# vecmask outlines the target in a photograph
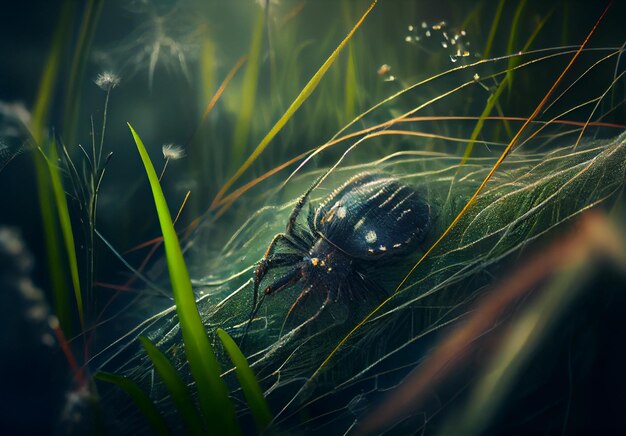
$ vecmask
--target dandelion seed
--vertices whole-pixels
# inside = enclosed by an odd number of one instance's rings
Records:
[[[184,149],[180,146],[173,144],[166,144],[162,146],[162,152],[165,160],[176,160],[180,159],[185,156]]]
[[[387,74],[391,71],[391,67],[387,64],[382,64],[377,71],[377,74],[382,76]]]
[[[117,86],[120,82],[120,77],[111,72],[104,72],[100,74],[95,80],[95,84],[103,90],[108,92]]]
[[[195,7],[181,7],[180,2],[172,1],[158,1],[139,0],[128,2],[130,11],[138,15],[136,19],[138,23],[128,35],[115,43],[113,48],[95,53],[96,57],[101,64],[114,66],[115,71],[123,72],[125,80],[144,69],[148,71],[148,86],[151,91],[157,66],[171,72],[180,73],[191,83],[191,75],[188,65],[189,59],[194,59],[198,57],[200,50],[202,13]],[[186,2],[192,4],[203,2]]]
[[[185,155],[183,147],[173,144],[166,144],[162,146],[162,151],[165,161],[163,168],[159,177],[159,181],[161,180],[164,174],[170,160],[176,160],[181,159]]]

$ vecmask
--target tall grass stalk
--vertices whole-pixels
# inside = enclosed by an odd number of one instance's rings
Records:
[[[246,70],[244,75],[242,89],[242,100],[238,112],[234,133],[231,160],[232,171],[242,162],[247,150],[247,144],[250,134],[252,119],[256,104],[257,91],[261,61],[261,54],[264,40],[265,16],[263,9],[259,8],[255,21],[254,28],[252,35]]]
[[[513,79],[515,65],[510,60],[509,67],[504,78],[499,84],[494,93],[490,95],[486,104],[473,130],[465,150],[462,162],[463,165],[471,155],[473,150],[474,145],[484,125],[485,120],[489,117],[493,109],[499,102],[500,97],[505,88],[508,88]],[[527,51],[535,40],[541,30],[542,30],[550,15],[549,13],[537,24],[533,32],[523,47],[522,51]],[[508,131],[508,122],[505,125]]]
[[[219,434],[239,434],[232,403],[228,396],[228,390],[220,376],[221,370],[208,338],[197,307],[188,272],[176,232],[174,228],[166,200],[158,181],[158,177],[144,145],[139,136],[132,127],[128,124],[147,173],[163,236],[167,264],[186,354],[192,374],[196,382],[202,411],[209,427]]]
[[[89,57],[90,48],[97,28],[97,24],[104,4],[104,0],[88,0],[85,5],[78,38],[73,54],[64,109],[64,124],[63,135],[66,143],[71,144],[75,143],[75,132],[80,106],[81,87],[83,82],[86,64]]]
[[[59,197],[54,195],[50,176],[55,173],[58,178],[58,169],[53,165],[48,165],[46,154],[50,147],[45,144],[46,136],[45,128],[48,118],[49,110],[54,97],[55,85],[59,72],[63,49],[69,40],[73,11],[73,2],[67,0],[62,3],[58,23],[52,41],[51,51],[48,55],[44,68],[33,110],[30,129],[33,140],[39,151],[35,153],[34,159],[36,183],[45,241],[46,255],[51,287],[54,298],[54,308],[62,328],[66,336],[70,336],[72,332],[72,314],[68,290],[73,288],[76,299],[77,308],[82,324],[83,318],[82,301],[80,287],[77,279],[77,266],[70,263],[70,268],[74,270],[71,283],[67,281],[67,272],[62,253],[74,252],[76,247],[67,245],[69,238],[66,233],[64,240],[66,244],[64,249],[60,241],[58,214],[69,216],[66,205],[56,203]],[[66,212],[58,211],[64,207]]]

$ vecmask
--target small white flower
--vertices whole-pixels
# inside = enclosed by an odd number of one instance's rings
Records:
[[[163,155],[166,160],[177,160],[185,156],[184,149],[180,146],[173,144],[166,144],[162,146],[162,151]]]
[[[95,84],[105,91],[109,91],[117,86],[120,82],[120,77],[111,72],[104,72],[100,74],[95,80]]]

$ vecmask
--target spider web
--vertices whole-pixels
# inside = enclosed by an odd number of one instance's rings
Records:
[[[577,144],[577,131],[559,138],[563,145],[546,147],[541,137],[512,152],[454,230],[419,267],[395,296],[350,337],[314,380],[310,378],[341,339],[381,301],[371,294],[360,300],[338,301],[305,329],[299,327],[319,307],[321,296],[310,298],[301,310],[285,323],[285,314],[301,290],[298,286],[266,299],[256,319],[252,322],[242,349],[259,379],[276,417],[275,425],[288,432],[348,431],[362,413],[380,401],[385,392],[395,387],[423,359],[440,330],[466,315],[470,305],[491,282],[499,266],[516,260],[531,241],[558,231],[559,227],[596,205],[609,205],[623,190],[626,173],[626,133],[609,140],[589,139]],[[203,241],[215,230],[210,222],[198,229],[186,251],[199,300],[198,305],[209,333],[219,326],[240,342],[251,310],[253,269],[274,234],[281,232],[297,199],[298,189],[282,193],[291,200],[261,208],[246,221],[218,253],[208,256]],[[460,155],[440,152],[405,150],[365,164],[338,166],[310,197],[314,208],[337,186],[361,171],[384,171],[421,190],[433,209],[434,222],[423,248],[427,248],[459,212],[496,161],[491,157],[472,158],[463,164]],[[149,360],[133,345],[99,362],[144,384],[167,413],[174,414],[164,387],[154,379]],[[143,324],[125,340],[134,340],[138,334],[146,334],[169,356],[182,374],[188,374],[174,309],[168,309]],[[419,251],[403,261],[369,272],[372,277],[391,293],[423,252]],[[246,406],[231,369],[225,372],[241,414],[246,414]],[[295,187],[309,186],[323,171],[318,170],[299,175],[291,184]],[[127,426],[139,418],[129,409],[120,411]],[[268,283],[288,269],[276,268],[265,279]],[[415,425],[424,425],[425,416],[411,416]],[[231,367],[226,356],[220,355],[224,368]],[[298,220],[304,224],[306,208]],[[214,337],[217,353],[222,349]]]
[[[475,119],[446,121],[446,127],[416,139],[405,132],[422,132],[412,124],[393,125],[392,129],[408,127],[384,138],[369,137],[350,143],[339,161],[332,150],[322,152],[336,163],[321,184],[314,189],[297,222],[306,227],[307,207],[316,208],[332,191],[354,175],[366,171],[385,172],[418,189],[432,208],[432,226],[421,248],[408,257],[368,270],[368,277],[387,291],[387,296],[373,291],[353,300],[339,299],[311,323],[303,324],[318,310],[324,295],[313,295],[288,320],[285,315],[303,288],[301,283],[265,299],[255,319],[250,324],[242,349],[257,376],[275,417],[274,426],[287,433],[347,432],[423,361],[443,329],[466,316],[474,303],[502,270],[521,258],[528,244],[558,234],[569,222],[592,207],[609,207],[622,195],[626,174],[626,135],[619,130],[559,123],[559,119],[581,119],[582,108],[594,106],[582,115],[584,121],[602,121],[605,115],[621,109],[624,102],[611,98],[611,107],[604,97],[616,90],[625,73],[615,70],[603,95],[582,102],[567,100],[576,94],[591,67],[554,99],[532,126],[537,136],[516,146],[449,234],[397,290],[408,272],[457,216],[495,164],[506,143],[488,139],[500,137],[487,127],[471,158],[463,157]],[[187,240],[185,252],[201,315],[217,352],[239,414],[251,422],[245,402],[228,359],[213,331],[219,326],[241,344],[252,307],[252,279],[254,269],[275,234],[282,232],[300,195],[327,171],[332,162],[317,170],[305,165],[283,186],[264,186],[246,196],[243,209],[246,219],[217,250],[212,242],[224,225],[208,216]],[[184,355],[184,349],[174,306],[154,315],[92,358],[90,367],[124,374],[144,387],[175,428],[181,428],[173,403],[136,338],[144,334],[164,352],[189,384],[193,385]],[[472,68],[486,67],[479,75],[493,80],[510,71],[533,74],[532,68],[573,55],[575,49],[538,49],[526,63],[493,73],[491,64],[507,58],[479,61]],[[482,89],[466,77],[476,70],[453,69],[459,83],[449,85],[448,92],[435,91],[436,97],[406,113],[411,116],[426,107],[437,113],[436,103],[445,96],[447,106],[464,105],[471,87]],[[103,397],[127,433],[146,425],[134,404]],[[364,114],[361,120],[367,128],[380,117],[385,123],[394,112],[398,94],[375,107],[381,110]],[[594,67],[622,53],[609,48],[583,52],[589,62],[603,55]],[[427,424],[432,415],[417,412],[404,422],[412,431]],[[286,273],[289,267],[270,269],[260,288]],[[346,336],[346,340],[326,364],[326,359]],[[446,404],[436,404],[434,414],[446,408]],[[371,314],[366,322],[350,334],[354,327]],[[157,278],[165,284],[167,275]],[[277,252],[289,250],[280,245]],[[418,84],[404,89],[411,92]]]

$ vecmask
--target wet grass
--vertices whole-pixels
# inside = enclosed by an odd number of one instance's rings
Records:
[[[167,205],[181,203],[159,176],[149,152],[159,147],[146,147],[135,130],[128,124],[147,176],[156,211],[162,236],[141,245],[152,250],[138,269],[131,269],[133,278],[117,288],[119,292],[137,292],[132,286],[162,242],[170,286],[164,291],[160,284],[150,286],[173,298],[185,357],[176,356],[160,337],[149,330],[139,339],[152,370],[156,371],[188,434],[214,432],[227,435],[249,430],[240,417],[250,414],[259,433],[265,431],[273,418],[272,410],[282,416],[299,394],[280,404],[280,411],[266,401],[270,377],[262,371],[271,351],[280,356],[281,350],[262,347],[251,353],[236,346],[241,314],[248,311],[244,303],[231,304],[229,299],[239,297],[234,283],[207,298],[191,283],[188,251],[194,251],[194,238],[209,226],[211,235],[233,231],[235,224],[290,197],[283,188],[318,175],[316,167],[336,165],[337,173],[360,164],[394,162],[394,156],[427,150],[443,158],[460,157],[444,205],[454,212],[442,226],[417,261],[399,274],[390,297],[372,311],[363,314],[350,328],[318,348],[324,358],[301,359],[306,370],[296,365],[294,380],[308,379],[299,389],[306,393],[335,366],[328,363],[345,352],[363,326],[377,320],[384,306],[398,294],[409,292],[417,282],[411,274],[437,254],[441,241],[459,237],[458,228],[488,189],[512,153],[550,125],[553,139],[573,125],[582,134],[588,128],[623,129],[624,121],[602,125],[603,115],[593,119],[566,118],[572,105],[546,121],[545,112],[551,108],[565,76],[587,55],[594,54],[587,46],[597,27],[572,48],[556,48],[542,52],[542,38],[557,13],[555,9],[542,10],[529,25],[528,14],[534,3],[523,0],[513,6],[502,0],[490,12],[480,3],[464,15],[466,25],[483,21],[484,44],[481,57],[457,66],[449,64],[449,56],[431,50],[427,63],[435,67],[424,72],[402,59],[402,50],[389,50],[385,61],[393,66],[390,73],[373,74],[380,66],[363,57],[379,48],[375,38],[365,38],[380,6],[375,2],[341,3],[334,29],[342,38],[338,44],[331,37],[315,50],[323,56],[310,75],[301,60],[309,44],[291,39],[308,8],[296,2],[274,18],[271,9],[255,8],[244,55],[216,69],[220,40],[202,32],[199,77],[198,119],[182,142],[190,156],[191,174],[198,179],[197,188],[189,189],[174,221]],[[84,354],[85,366],[91,361],[89,342],[111,300],[104,302],[95,286],[97,271],[98,197],[108,159],[103,160],[110,88],[106,92],[101,133],[91,124],[92,154],[77,145],[76,132],[83,100],[85,73],[104,2],[91,0],[81,10],[65,0],[32,113],[31,129],[39,200],[54,311],[74,350]],[[171,411],[162,409],[139,366],[136,371],[98,372],[96,379],[113,384],[127,392],[157,434],[170,431]],[[561,63],[549,89],[527,89],[530,97],[520,106],[526,74],[536,64],[548,64],[556,58]],[[74,53],[67,68],[70,74],[63,101],[62,133],[48,128],[64,57],[69,50]],[[615,114],[624,103],[615,94],[621,76],[615,73],[614,81],[599,99],[583,98],[582,107],[603,103],[604,114]],[[251,239],[256,245],[230,265],[221,265],[212,254],[211,269],[227,268],[232,276],[253,263],[265,240]],[[476,420],[482,410],[495,407],[477,392],[477,407],[467,409],[462,427],[476,432],[484,423]],[[461,200],[450,200],[454,182],[467,179]],[[69,39],[72,19],[82,11],[76,42]],[[194,213],[184,230],[174,228],[177,221],[190,208]],[[552,313],[556,303],[552,299],[535,312]],[[443,116],[442,104],[466,108]],[[100,235],[107,246],[127,265],[126,257]],[[501,357],[515,360],[519,350],[505,349]],[[230,123],[226,132],[215,127],[226,118]],[[569,35],[568,20],[563,18],[562,35]],[[284,39],[271,30],[279,21]],[[161,176],[172,172],[166,157]],[[448,169],[433,167],[433,178]],[[415,171],[406,176],[421,180],[421,172]],[[307,344],[294,342],[293,354]],[[219,310],[237,312],[215,318]],[[605,98],[610,89],[613,100],[607,106]],[[484,158],[492,159],[488,165],[475,163]],[[511,113],[511,107],[522,107],[522,112]],[[278,337],[275,343],[288,344],[286,339]],[[151,60],[150,83],[155,73]]]

